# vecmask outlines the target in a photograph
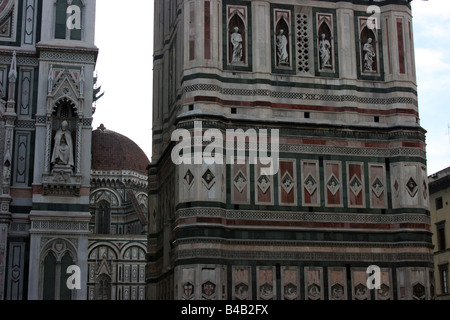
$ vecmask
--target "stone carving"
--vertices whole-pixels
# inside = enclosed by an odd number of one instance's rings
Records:
[[[210,298],[215,294],[216,290],[216,285],[210,281],[208,281],[202,285],[202,294],[203,294],[205,298],[209,299]]]
[[[325,34],[321,34],[321,39],[319,43],[320,57],[321,67],[322,69],[327,68],[332,68],[331,61],[331,45]]]
[[[311,196],[314,193],[317,188],[317,183],[311,174],[309,174],[304,183],[304,186],[305,188]]]
[[[192,300],[194,297],[194,286],[192,283],[188,282],[183,285],[183,299],[186,300]]]
[[[407,183],[407,190],[411,197],[413,197],[417,194],[418,188],[418,186],[414,179],[411,176]]]
[[[209,191],[215,183],[215,177],[213,173],[212,173],[210,169],[207,169],[205,173],[203,174],[202,178],[202,182]]]
[[[307,290],[308,300],[319,300],[321,297],[321,288],[315,283],[314,283],[309,286],[308,286]]]
[[[57,132],[54,139],[55,143],[51,163],[57,166],[66,167],[66,168],[70,167],[74,167],[73,148],[73,144],[71,134],[68,128],[68,121],[63,121],[60,128]]]
[[[189,191],[194,183],[194,176],[190,170],[188,170],[185,175],[183,179],[183,183]]]
[[[377,197],[378,198],[380,198],[384,190],[384,186],[380,179],[379,180],[378,176],[372,184],[372,190]]]
[[[239,34],[239,29],[238,27],[234,27],[234,31],[231,35],[231,39],[230,39],[233,46],[232,53],[232,63],[240,62],[242,61],[243,53],[243,39],[240,33]]]
[[[294,180],[289,173],[290,172],[286,172],[284,176],[282,177],[281,181],[281,185],[286,192],[286,193],[290,193],[290,192],[294,187]]]
[[[364,71],[368,71],[371,72],[376,70],[373,70],[374,58],[376,55],[375,51],[372,44],[372,38],[368,38],[367,42],[365,43],[363,47],[364,57]]]
[[[284,288],[284,298],[287,300],[292,300],[296,299],[298,295],[297,286],[294,284],[290,282]]]
[[[345,292],[344,288],[341,284],[337,283],[331,287],[331,291],[332,299],[335,300],[342,300],[346,297],[344,297],[344,292]]]
[[[354,175],[351,180],[350,183],[350,189],[356,197],[357,197],[363,188],[362,183],[359,178],[355,175]]]
[[[284,33],[284,29],[280,29],[279,35],[277,36],[276,41],[278,60],[278,64],[279,66],[284,65],[289,65],[288,43],[288,40]]]
[[[248,285],[242,282],[241,282],[235,286],[235,295],[236,299],[241,300],[247,300],[249,297],[249,289]]]
[[[340,187],[339,181],[337,179],[334,174],[332,174],[328,182],[327,187],[329,191],[330,191],[333,196],[337,193]]]
[[[264,175],[262,175],[257,181],[259,187],[264,194],[266,193],[270,186],[270,180],[268,176]]]
[[[390,287],[384,283],[382,285],[381,283],[380,289],[377,290],[378,299],[382,300],[386,300],[390,299]]]
[[[260,298],[264,300],[271,300],[273,297],[273,285],[269,284],[267,282],[260,286]]]
[[[243,192],[246,185],[247,185],[247,181],[245,177],[245,176],[241,170],[239,170],[235,177],[234,182],[235,187],[237,188],[240,193],[242,193]]]
[[[361,283],[355,286],[355,299],[358,300],[367,300],[367,293],[368,295],[367,287]]]

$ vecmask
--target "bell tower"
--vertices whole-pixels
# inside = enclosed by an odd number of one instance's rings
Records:
[[[425,131],[420,125],[417,92],[411,7],[408,1],[381,0],[376,2],[331,1],[296,1],[192,0],[168,1],[155,1],[153,136],[153,157],[149,172],[149,223],[147,275],[148,297],[155,299],[281,299],[294,300],[433,299],[434,285],[425,146]],[[381,286],[375,289],[367,285],[367,271],[375,265]]]

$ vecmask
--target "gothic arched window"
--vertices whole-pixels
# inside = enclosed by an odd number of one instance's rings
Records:
[[[99,234],[110,234],[110,225],[111,221],[110,210],[110,204],[106,201],[100,201],[97,206],[96,215],[96,233]]]
[[[111,279],[108,275],[104,274],[103,274],[98,277],[95,285],[96,295],[95,300],[111,300]]]
[[[70,275],[66,273],[68,269],[71,265],[74,265],[74,261],[71,255],[68,251],[63,255],[60,261],[58,261],[53,251],[49,251],[45,257],[43,263],[43,300],[71,300],[72,296],[72,292],[67,286],[67,281]]]

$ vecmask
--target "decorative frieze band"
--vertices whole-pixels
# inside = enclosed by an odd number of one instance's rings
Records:
[[[40,58],[43,60],[57,61],[62,62],[72,63],[75,62],[81,63],[94,64],[96,60],[95,54],[91,53],[62,52],[48,51],[42,51]]]
[[[23,66],[38,67],[39,63],[39,61],[37,57],[31,56],[25,56],[17,55],[16,60],[17,58],[17,65],[19,66]],[[12,55],[0,55],[0,65],[11,65]]]
[[[177,251],[175,259],[179,260],[186,259],[200,258],[219,259],[231,259],[234,261],[241,259],[246,260],[259,260],[266,261],[270,260],[281,261],[287,261],[291,260],[296,261],[326,261],[347,262],[351,261],[392,262],[412,261],[426,263],[432,263],[433,259],[433,254],[400,252],[401,253],[359,253],[353,252],[349,253],[345,252],[284,252],[280,250],[268,251],[243,251],[211,249],[191,249],[187,250],[181,250]]]
[[[54,230],[61,231],[66,231],[85,232],[89,232],[89,222],[87,221],[83,222],[79,221],[62,221],[40,220],[35,220],[37,221],[32,221],[31,226],[30,232],[41,232],[56,231]]]
[[[405,104],[418,107],[418,100],[410,97],[365,97],[354,95],[341,95],[319,94],[304,92],[288,92],[274,91],[266,89],[254,89],[232,88],[224,88],[218,85],[210,84],[195,84],[193,85],[185,86],[183,89],[183,94],[201,91],[207,91],[214,92],[215,95],[220,94],[230,96],[249,96],[254,97],[259,96],[261,99],[269,97],[280,99],[288,99],[308,101],[327,101],[348,103],[351,102],[360,104],[379,105]]]
[[[180,219],[192,217],[219,217],[224,219],[237,220],[273,220],[315,222],[350,223],[372,223],[387,224],[410,223],[414,223],[431,224],[430,217],[422,214],[400,214],[392,215],[370,214],[349,214],[341,213],[337,214],[329,213],[319,213],[299,212],[295,213],[289,212],[267,211],[254,211],[230,210],[219,208],[189,208],[178,210],[176,219]]]
[[[379,242],[337,241],[296,241],[272,240],[234,239],[212,238],[205,239],[192,238],[188,238],[174,241],[174,245],[179,246],[191,246],[197,244],[207,244],[211,246],[218,244],[222,246],[251,246],[266,247],[270,246],[285,247],[300,247],[309,248],[311,247],[322,248],[326,247],[339,249],[346,248],[361,248],[370,249],[374,248],[392,250],[396,250],[398,251],[403,249],[418,248],[426,248],[431,250],[435,247],[432,243],[414,242],[405,242],[401,243],[383,242]],[[147,244],[157,245],[158,243],[156,239],[149,239]]]

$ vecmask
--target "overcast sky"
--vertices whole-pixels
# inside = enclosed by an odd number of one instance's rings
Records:
[[[99,76],[99,82],[106,94],[97,104],[97,110],[94,116],[94,129],[103,123],[107,128],[125,135],[137,143],[151,160],[152,106],[153,4],[154,0],[130,0],[128,6],[117,0],[97,0],[96,43],[100,50],[96,69]],[[428,173],[431,174],[450,166],[450,139],[449,135],[450,115],[450,42],[448,34],[450,27],[450,0],[431,0],[427,1],[415,0],[412,3],[415,40],[415,47],[421,125],[427,130]]]

